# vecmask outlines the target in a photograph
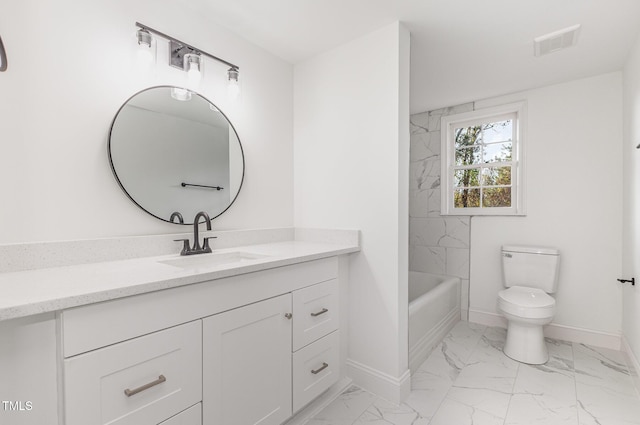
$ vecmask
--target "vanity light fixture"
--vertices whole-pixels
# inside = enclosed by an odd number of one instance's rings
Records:
[[[239,83],[239,72],[237,68],[233,67],[227,71],[228,81],[228,95],[232,100],[236,100],[238,98],[240,90]]]
[[[137,54],[140,62],[145,63],[151,63],[153,60],[152,43],[153,39],[150,33],[145,29],[139,29],[136,34],[137,38],[138,46],[138,50]]]
[[[239,93],[238,79],[239,75],[239,67],[236,65],[179,40],[138,22],[135,23],[138,28],[138,42],[139,46],[148,45],[150,50],[152,39],[151,33],[169,41],[169,65],[184,70],[188,75],[190,82],[197,82],[201,77],[203,70],[203,57],[207,57],[231,67],[227,72],[229,84],[229,94],[236,97]],[[147,33],[149,38],[147,39]]]
[[[192,96],[192,92],[188,90],[183,88],[173,87],[171,89],[171,97],[176,100],[181,101],[187,101],[191,100]]]

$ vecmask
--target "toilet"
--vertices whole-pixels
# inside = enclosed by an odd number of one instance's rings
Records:
[[[555,299],[548,294],[556,293],[558,282],[559,258],[559,252],[556,248],[527,246],[504,245],[502,249],[502,267],[504,284],[506,288],[498,293],[498,311],[508,320],[507,336],[503,352],[509,357],[519,362],[531,364],[545,364],[548,359],[548,351],[544,340],[543,326],[551,322],[555,313]]]

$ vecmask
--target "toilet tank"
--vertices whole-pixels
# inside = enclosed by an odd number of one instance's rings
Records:
[[[554,248],[546,247],[526,246],[506,245],[502,247],[502,266],[504,283],[506,287],[517,286],[522,286],[536,288],[540,289],[548,293],[555,293],[557,289],[559,266],[559,251]]]

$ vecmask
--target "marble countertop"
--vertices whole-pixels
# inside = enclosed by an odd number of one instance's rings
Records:
[[[177,254],[84,264],[0,273],[0,321],[43,313],[171,288],[308,261],[360,251],[359,244],[351,242],[321,242],[294,240],[243,246],[214,250],[214,254],[202,254],[194,256],[181,257]],[[204,264],[205,256],[217,256],[237,252],[252,254],[256,257],[223,264]],[[183,267],[162,263],[168,260],[181,260],[198,262],[195,266]],[[191,258],[203,258],[202,262]]]

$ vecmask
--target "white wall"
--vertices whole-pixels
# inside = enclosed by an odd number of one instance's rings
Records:
[[[213,223],[216,229],[292,226],[293,220],[293,151],[292,66],[223,29],[203,20],[198,10],[191,10],[184,2],[143,0],[139,1],[22,0],[8,2],[0,15],[1,35],[8,54],[8,71],[0,74],[0,115],[1,119],[0,158],[0,243],[14,243],[181,232],[184,228],[159,221],[136,207],[119,188],[108,165],[106,149],[109,126],[120,105],[139,89],[162,84],[184,85],[184,73],[159,61],[154,75],[135,73],[135,21],[141,22],[236,64],[240,67],[242,92],[240,102],[233,107],[226,95],[226,67],[209,59],[205,65],[205,76],[201,92],[227,114],[239,133],[246,159],[245,183],[235,205]],[[166,56],[165,44],[158,42],[158,56]]]
[[[553,324],[603,333],[607,338],[619,341],[621,326],[621,289],[616,280],[621,274],[622,238],[622,94],[621,73],[617,72],[476,103],[476,109],[517,100],[526,100],[528,107],[528,128],[526,136],[527,217],[473,217],[471,224],[470,321],[479,313],[496,314],[497,292],[502,289],[500,246],[506,244],[548,245],[558,247],[561,253],[559,289],[556,295],[557,309]]]
[[[392,399],[401,399],[401,392],[408,389],[407,366],[408,187],[409,149],[409,34],[400,24],[395,23],[296,66],[294,74],[294,165],[295,187],[294,192],[295,226],[305,227],[354,228],[362,231],[362,251],[351,256],[349,297],[350,373],[358,383]]]
[[[624,112],[624,140],[623,147],[624,169],[624,188],[623,277],[628,278],[635,277],[637,281],[636,286],[625,285],[623,289],[623,317],[622,321],[623,335],[637,362],[640,358],[640,151],[635,148],[640,142],[640,37],[634,47],[623,71]]]
[[[49,313],[23,318],[0,322],[0,391],[0,401],[21,402],[22,410],[12,410],[4,403],[0,404],[0,419],[3,424],[16,425],[49,424],[58,424],[57,372],[56,324],[54,314]],[[30,410],[27,401],[31,406]]]

